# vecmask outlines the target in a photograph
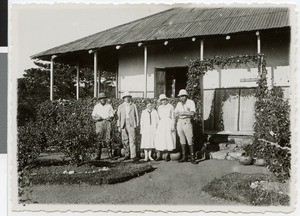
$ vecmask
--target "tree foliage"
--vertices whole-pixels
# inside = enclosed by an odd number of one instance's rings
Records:
[[[49,99],[50,91],[50,63],[35,61],[36,68],[26,69],[23,77],[18,79],[18,125],[24,125],[27,121],[36,119],[35,114],[37,110],[37,105]],[[64,99],[71,100],[76,98],[76,67],[58,63],[54,63],[54,89],[53,96],[54,100]],[[93,96],[94,77],[92,68],[81,68],[79,73],[80,93],[80,98],[89,98]],[[102,79],[101,80],[100,91],[106,92],[109,97],[115,97],[115,84],[116,76],[114,72],[103,71],[101,74]]]

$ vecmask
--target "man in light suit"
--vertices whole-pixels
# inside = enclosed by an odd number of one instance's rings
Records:
[[[119,105],[117,113],[118,117],[117,125],[118,127],[119,132],[121,132],[122,136],[122,140],[125,151],[125,156],[124,160],[127,160],[131,158],[134,162],[138,162],[137,152],[136,154],[135,134],[135,130],[139,123],[139,120],[138,113],[136,105],[132,103],[132,96],[128,93],[130,92],[125,92],[122,97],[124,101],[121,105]]]

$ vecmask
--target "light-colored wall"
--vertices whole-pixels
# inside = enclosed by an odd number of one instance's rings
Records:
[[[178,42],[169,41],[169,43],[166,47],[162,42],[155,45],[149,45],[148,50],[147,83],[148,97],[154,97],[154,74],[155,68],[175,67],[184,66],[188,66],[190,59],[199,58],[200,48],[200,40],[193,42],[189,40]],[[272,82],[272,77],[274,77],[273,83],[276,85],[288,86],[290,77],[289,56],[289,32],[281,32],[261,33],[261,52],[265,54],[268,72],[268,82],[270,86]],[[132,96],[143,96],[144,86],[144,51],[143,47],[138,47],[134,48],[121,48],[119,55],[119,91],[135,91]],[[253,54],[257,53],[257,42],[255,33],[244,35],[232,35],[230,40],[226,40],[224,36],[216,38],[209,38],[204,40],[204,58],[212,57],[217,55],[228,56],[234,55]],[[209,71],[204,78],[204,89],[216,88],[241,87],[241,86],[250,87],[256,86],[256,82],[241,82],[241,78],[255,78],[257,75],[257,69],[254,68],[250,70],[244,69],[228,69]]]
[[[170,43],[166,46],[162,43],[158,45],[153,46],[149,46],[147,50],[148,54],[147,75],[147,92],[148,90],[147,97],[154,97],[154,74],[155,68],[176,67],[187,66],[190,59],[198,58],[199,54],[199,42],[191,42],[179,43]],[[132,95],[143,96],[144,86],[145,83],[144,78],[144,47],[138,48],[125,48],[120,50],[119,59],[119,91],[139,91],[140,93]]]

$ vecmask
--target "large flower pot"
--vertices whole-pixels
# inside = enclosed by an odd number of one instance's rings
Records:
[[[123,147],[121,150],[121,156],[124,157],[125,155],[125,149]]]
[[[180,152],[175,152],[177,153],[171,153],[170,156],[171,160],[174,161],[178,161],[179,160],[181,155]]]
[[[140,154],[140,158],[145,158],[145,155],[143,150],[141,150],[139,156]]]
[[[256,159],[254,164],[257,166],[265,166],[266,165],[266,161],[263,159],[258,159],[260,158]]]
[[[114,157],[119,157],[120,155],[120,149],[117,148],[113,150],[113,153]]]
[[[156,159],[157,155],[156,151],[153,150],[151,155],[153,159]]]
[[[251,156],[241,156],[239,160],[240,163],[244,165],[251,165],[253,160],[253,157]]]

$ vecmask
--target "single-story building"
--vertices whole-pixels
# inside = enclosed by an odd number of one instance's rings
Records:
[[[290,13],[289,8],[269,7],[249,8],[251,7],[218,8],[184,7],[170,9],[135,21],[112,28],[89,36],[48,50],[32,56],[32,58],[54,62],[58,62],[77,66],[79,76],[79,68],[88,65],[94,65],[94,97],[98,95],[97,84],[99,70],[115,72],[117,77],[116,96],[120,97],[123,91],[128,91],[135,97],[155,97],[164,92],[169,98],[177,95],[178,91],[186,86],[188,66],[191,59],[202,59],[215,56],[250,55],[257,53],[263,53],[266,58],[268,73],[268,86],[282,86],[285,92],[285,97],[289,98],[290,62],[290,48],[291,28],[289,20]],[[207,72],[203,79],[204,99],[204,120],[205,130],[220,131],[218,122],[222,120],[224,126],[221,130],[230,131],[252,132],[254,119],[254,91],[256,87],[257,69],[254,65],[253,68],[235,68],[219,69]],[[53,85],[53,68],[51,74],[51,86]],[[53,91],[52,86],[49,98],[53,98]],[[77,94],[79,98],[79,86]]]

